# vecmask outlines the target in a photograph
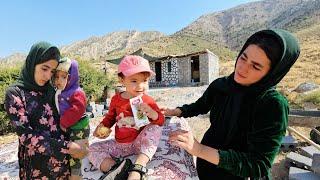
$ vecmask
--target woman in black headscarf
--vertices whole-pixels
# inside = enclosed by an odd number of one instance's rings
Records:
[[[5,106],[7,113],[16,132],[19,137],[19,149],[18,153],[19,165],[19,175],[20,179],[67,179],[69,173],[68,154],[73,155],[80,151],[84,144],[71,142],[67,141],[60,128],[59,123],[59,118],[54,103],[54,89],[49,82],[58,64],[60,57],[60,53],[58,48],[46,42],[40,42],[33,45],[28,55],[19,77],[16,83],[10,86],[7,90],[5,98]]]
[[[197,169],[200,179],[243,179],[247,177],[251,179],[270,178],[270,170],[274,159],[279,150],[282,138],[285,134],[288,121],[288,115],[289,109],[287,100],[275,89],[275,85],[284,77],[299,56],[300,50],[297,40],[289,32],[277,29],[271,30],[263,30],[256,33],[251,36],[244,45],[238,56],[236,63],[234,72],[227,77],[219,78],[212,82],[202,96],[194,103],[173,109],[164,109],[165,115],[188,117],[196,116],[200,114],[207,114],[210,110],[210,119],[211,125],[202,139],[201,144],[195,140],[191,132],[188,132],[179,130],[171,133],[169,139],[171,143],[185,149],[193,155],[197,156]]]

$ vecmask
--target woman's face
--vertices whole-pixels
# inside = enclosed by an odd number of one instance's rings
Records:
[[[54,73],[55,70],[58,64],[58,62],[56,60],[52,59],[40,64],[38,64],[35,66],[34,79],[38,86],[44,86],[51,78]]]
[[[236,65],[235,69],[234,80],[238,83],[244,86],[248,86],[257,82],[263,78],[269,71],[271,67],[271,62],[264,52],[259,46],[252,44],[246,48],[238,59]]]

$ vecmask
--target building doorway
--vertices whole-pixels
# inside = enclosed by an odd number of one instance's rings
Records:
[[[191,82],[200,82],[200,78],[199,63],[199,56],[192,56],[191,59]]]
[[[162,81],[161,68],[162,70],[161,66],[161,62],[155,62],[155,68],[156,78],[156,82],[161,82]]]

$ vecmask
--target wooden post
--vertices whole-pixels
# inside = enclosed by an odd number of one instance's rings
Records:
[[[320,145],[317,144],[313,141],[303,135],[291,127],[290,126],[287,128],[289,132],[293,132],[306,141],[313,146],[319,150],[320,150]]]

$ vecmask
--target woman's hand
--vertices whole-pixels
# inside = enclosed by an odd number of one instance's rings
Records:
[[[186,150],[186,151],[190,153],[190,154],[205,160],[213,164],[218,165],[220,159],[218,150],[214,148],[200,144],[193,136],[192,131],[178,130],[174,131],[169,134],[169,142],[173,145],[175,145]]]
[[[192,155],[196,156],[200,156],[198,155],[201,154],[201,150],[202,146],[194,137],[191,131],[179,130],[178,130],[171,132],[169,135],[169,140],[170,144],[175,145],[179,147],[184,149]]]
[[[96,128],[93,133],[93,137],[94,136],[100,139],[104,139],[110,135],[111,131],[111,129],[107,127],[105,127],[101,122]]]
[[[166,116],[180,116],[182,112],[179,108],[171,109],[165,107],[160,109],[162,113]]]
[[[139,106],[139,110],[149,118],[152,120],[157,120],[158,118],[158,113],[154,110],[147,104],[145,103],[141,103]]]

